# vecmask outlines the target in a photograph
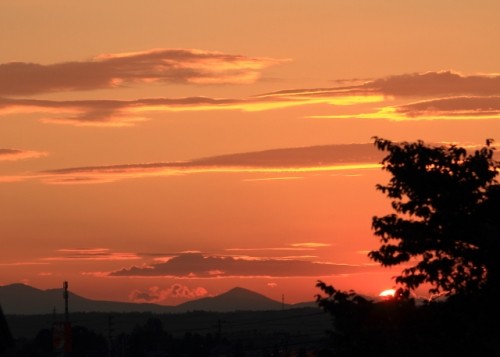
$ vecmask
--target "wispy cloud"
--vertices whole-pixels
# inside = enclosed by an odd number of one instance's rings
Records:
[[[466,118],[500,118],[500,95],[493,97],[461,97],[443,98],[431,100],[421,101],[395,107],[395,112],[404,116],[417,118],[428,117],[446,117],[457,118],[461,117]]]
[[[170,299],[188,299],[204,297],[208,295],[208,290],[202,287],[190,288],[187,286],[179,284],[174,284],[166,288],[161,288],[158,286],[153,286],[145,290],[134,290],[130,293],[129,298],[131,301],[139,303],[160,303]]]
[[[265,252],[282,251],[286,252],[287,251],[311,251],[332,246],[332,244],[327,243],[306,242],[302,243],[293,243],[286,246],[280,247],[268,247],[236,248],[228,248],[224,251],[233,252]],[[307,257],[312,257],[311,255]]]
[[[419,100],[397,106],[386,104],[371,111],[351,114],[311,115],[310,118],[346,118],[404,120],[461,120],[500,119],[500,74],[465,75],[450,71],[442,71],[401,75],[368,81],[359,85],[326,89],[315,89],[295,91],[287,91],[289,95],[300,93],[324,93],[329,91],[342,92],[347,95],[380,94],[386,98],[386,102],[390,102],[392,98],[403,100],[410,98]],[[283,95],[283,92],[277,92],[270,95]]]
[[[318,248],[327,247],[331,246],[331,244],[325,243],[307,242],[303,243],[295,243],[291,244],[292,247],[305,248]]]
[[[220,165],[200,166],[196,166],[189,161],[187,164],[175,163],[131,164],[126,165],[104,166],[74,168],[48,171],[37,174],[27,176],[11,177],[3,177],[0,181],[20,181],[33,179],[37,179],[49,184],[89,184],[108,183],[128,179],[133,179],[151,177],[164,177],[180,175],[211,173],[224,173],[228,174],[243,173],[251,174],[260,173],[269,173],[276,174],[326,172],[350,170],[358,170],[377,169],[382,166],[377,162],[343,164],[339,163],[325,164],[319,164],[308,166],[284,166],[280,167],[264,166],[246,166],[242,165],[228,166]]]
[[[54,184],[82,184],[112,182],[125,179],[159,176],[165,176],[207,173],[274,173],[279,174],[338,171],[343,170],[358,170],[378,168],[383,155],[371,144],[348,144],[346,145],[331,145],[295,148],[280,149],[216,156],[181,162],[163,162],[140,164],[132,164],[67,168],[52,170],[21,176],[3,177],[0,181],[31,180],[35,179]]]
[[[22,261],[20,262],[4,262],[0,263],[0,266],[31,266],[42,265],[46,265],[51,264],[47,262],[33,261]]]
[[[343,176],[357,177],[360,171],[377,169],[381,168],[381,161],[385,155],[376,149],[372,143],[362,144],[328,145],[307,147],[279,149],[215,156],[179,162],[162,162],[64,168],[21,175],[0,176],[0,182],[14,182],[34,180],[49,184],[90,184],[109,183],[129,179],[135,179],[151,177],[166,177],[180,175],[187,175],[215,173],[234,174],[273,174],[271,181],[280,181],[278,175],[282,175],[285,181],[290,179],[289,174],[296,174],[304,178],[309,174],[327,173],[331,175],[340,172],[347,173]],[[469,144],[468,148],[476,148],[482,145]],[[268,178],[256,179],[262,181],[269,181]],[[242,181],[255,180],[251,178]],[[316,243],[302,243],[306,244],[318,244]]]
[[[39,151],[26,150],[14,149],[1,149],[0,147],[0,161],[14,161],[27,159],[38,158],[43,157],[48,155],[48,153]]]
[[[89,100],[67,101],[9,98],[0,98],[0,115],[20,113],[36,113],[42,116],[40,120],[44,123],[80,126],[120,127],[133,126],[140,122],[148,120],[151,113],[160,112],[205,111],[221,110],[258,111],[273,110],[308,105],[325,104],[343,106],[361,103],[381,102],[384,98],[380,96],[345,96],[341,94],[335,95],[306,95],[299,93],[295,95],[277,96],[260,96],[240,99],[222,98],[196,97],[170,98],[146,98],[134,100]]]
[[[179,255],[163,263],[154,264],[144,267],[139,267],[135,266],[123,269],[110,273],[111,276],[163,276],[189,278],[210,278],[233,277],[237,276],[242,277],[256,277],[260,276],[271,277],[319,276],[342,274],[346,274],[360,272],[366,270],[364,266],[336,264],[315,262],[307,260],[298,259],[272,258],[261,258],[245,259],[240,257],[204,255],[199,253],[193,253]]]
[[[0,98],[0,114],[19,113],[38,113],[42,116],[41,121],[47,123],[80,126],[131,126],[146,120],[155,112],[203,111],[220,110],[261,111],[317,104],[326,104],[336,106],[350,106],[369,103],[380,104],[373,111],[344,115],[337,112],[331,115],[310,115],[314,118],[382,118],[396,120],[422,118],[426,116],[435,119],[498,118],[498,98],[500,94],[500,75],[479,75],[467,76],[453,71],[442,71],[399,75],[367,81],[356,85],[322,88],[290,89],[268,93],[246,98],[220,98],[198,97],[168,98],[162,97],[131,100],[92,100],[62,101],[10,98]],[[198,64],[213,61],[228,61],[219,63],[212,68],[232,68],[242,63],[248,65],[247,71],[255,71],[275,60],[252,58],[247,60],[240,56],[223,55],[211,52],[197,53],[184,50],[186,57]],[[95,60],[95,62],[112,60],[131,61],[140,59],[153,66],[147,59],[163,61],[162,57],[176,52],[172,50],[161,50]],[[420,100],[397,106],[388,105],[394,98],[406,100],[410,98]],[[207,81],[225,77],[208,71],[202,71],[207,77]],[[146,81],[138,70],[137,79],[123,78],[121,82]],[[447,107],[447,111],[425,110],[424,105],[428,105],[427,109]],[[107,86],[114,86],[116,81],[109,79],[105,82]],[[164,78],[159,75],[153,81],[170,80],[168,76]]]
[[[262,248],[257,247],[253,248],[229,248],[225,249],[225,251],[232,252],[243,252],[247,251],[256,252],[262,252],[283,251],[302,251],[315,250],[314,248],[306,247],[268,247]]]
[[[386,119],[396,121],[421,120],[496,120],[500,119],[500,97],[451,97],[419,101],[397,106],[391,106],[383,107],[372,112],[346,115],[311,116],[317,118],[333,118]]]
[[[464,75],[458,72],[450,71],[440,71],[438,72],[430,72],[399,75],[389,77],[375,80],[366,83],[360,87],[383,93],[385,95],[391,95],[399,97],[409,96],[414,97],[422,96],[426,97],[433,96],[454,96],[471,95],[488,96],[500,94],[500,75],[496,74]]]
[[[278,97],[303,95],[310,96],[350,96],[354,97],[359,96],[372,95],[376,94],[391,97],[435,97],[464,96],[489,96],[500,95],[500,74],[464,75],[458,72],[450,71],[439,71],[437,72],[429,72],[395,75],[377,79],[370,80],[350,86],[340,86],[324,88],[314,88],[285,90],[273,92],[262,95],[268,97],[278,96]]]
[[[29,95],[59,91],[94,90],[94,89],[111,88],[138,83],[164,82],[204,84],[241,83],[252,83],[259,78],[261,70],[265,68],[283,61],[269,58],[227,54],[219,52],[194,49],[169,49],[161,48],[138,52],[99,55],[88,60],[50,64],[46,65],[37,63],[15,62],[0,64],[0,96],[10,96]]]
[[[84,248],[80,249],[74,248],[68,249],[61,249],[57,250],[58,256],[42,258],[43,261],[71,261],[75,260],[82,261],[110,261],[133,260],[137,260],[142,259],[139,255],[135,253],[125,252],[114,252],[109,249],[105,248]]]
[[[262,178],[248,179],[244,179],[243,181],[247,182],[251,182],[270,181],[281,181],[300,180],[305,178],[302,176],[289,176],[287,177],[278,177]]]

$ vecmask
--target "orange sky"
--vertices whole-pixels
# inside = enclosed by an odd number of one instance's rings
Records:
[[[441,1],[313,0],[307,1],[191,0],[172,2],[141,0],[67,2],[61,1],[4,0],[0,4],[0,213],[3,246],[0,252],[0,284],[23,282],[42,289],[58,287],[68,279],[71,290],[89,298],[178,304],[190,298],[218,294],[236,285],[249,288],[279,300],[284,293],[288,302],[311,300],[318,290],[313,286],[318,278],[341,288],[374,294],[393,286],[392,272],[374,265],[365,254],[379,245],[370,228],[372,216],[390,212],[390,203],[374,187],[389,180],[378,164],[383,156],[371,144],[374,135],[396,141],[421,139],[433,143],[483,144],[486,138],[500,139],[500,52],[496,45],[500,31],[500,2],[481,0],[473,2]]]

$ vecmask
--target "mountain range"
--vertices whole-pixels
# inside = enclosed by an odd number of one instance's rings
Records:
[[[219,312],[242,311],[259,311],[287,309],[291,308],[316,306],[313,302],[291,305],[282,303],[247,289],[237,287],[215,297],[208,297],[190,301],[174,306],[167,306],[149,303],[133,303],[93,300],[68,292],[68,308],[70,312],[143,312],[166,313],[178,313],[192,311],[210,311]],[[0,304],[5,314],[22,314],[29,315],[38,314],[63,313],[64,309],[63,289],[53,289],[43,290],[22,284],[12,284],[10,285],[0,286]]]

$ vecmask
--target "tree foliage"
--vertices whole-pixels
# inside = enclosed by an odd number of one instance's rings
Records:
[[[383,169],[393,175],[387,185],[377,185],[377,189],[390,198],[394,213],[373,218],[372,225],[375,235],[380,238],[381,245],[379,249],[369,253],[369,257],[385,266],[403,265],[404,269],[395,281],[408,289],[414,289],[426,282],[432,286],[430,292],[438,294],[450,294],[492,291],[497,292],[499,288],[500,208],[500,186],[496,180],[500,164],[493,159],[494,150],[491,139],[486,141],[487,145],[469,154],[465,148],[453,145],[445,146],[430,146],[421,141],[396,143],[375,136],[374,144],[380,150],[389,152],[382,162]]]
[[[331,355],[339,357],[348,356],[420,357],[425,356],[500,356],[499,326],[498,321],[500,307],[497,300],[481,295],[455,295],[444,301],[435,301],[420,305],[406,295],[375,302],[367,300],[352,291],[341,291],[320,281],[316,286],[321,289],[324,296],[318,294],[316,298],[320,307],[333,316],[333,322]]]

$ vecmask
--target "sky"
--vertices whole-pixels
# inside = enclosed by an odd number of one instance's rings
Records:
[[[0,2],[0,221],[3,246],[0,252],[0,285],[22,282],[41,289],[58,288],[67,280],[71,291],[93,299],[157,303],[175,305],[194,298],[214,296],[238,285],[289,303],[314,300],[317,280],[372,296],[395,285],[392,277],[401,270],[382,268],[366,256],[380,245],[371,228],[372,217],[391,213],[390,201],[374,188],[390,180],[379,164],[384,155],[373,146],[374,135],[394,141],[423,141],[434,144],[483,145],[488,137],[500,141],[500,51],[497,45],[500,28],[500,2],[493,0],[462,1],[338,0],[185,0],[181,1],[137,0],[71,2],[60,0],[4,0]]]

